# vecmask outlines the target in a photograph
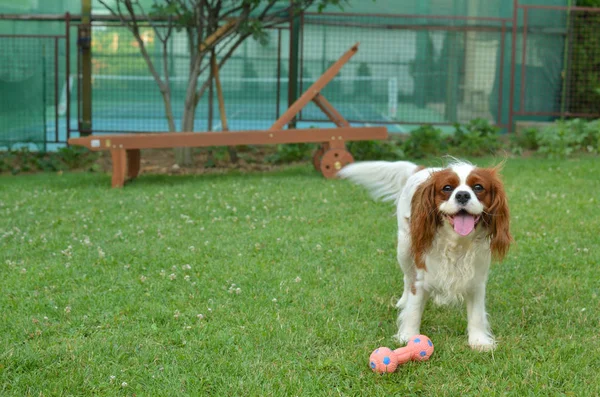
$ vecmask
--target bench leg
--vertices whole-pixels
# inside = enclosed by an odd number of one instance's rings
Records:
[[[112,165],[113,170],[112,175],[112,187],[114,188],[123,187],[125,181],[127,164],[127,154],[125,149],[111,149]]]
[[[126,150],[127,154],[127,174],[128,178],[132,179],[136,178],[139,174],[141,162],[141,157],[139,149],[129,149],[131,150]]]

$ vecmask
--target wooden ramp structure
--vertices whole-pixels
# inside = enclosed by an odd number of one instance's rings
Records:
[[[170,132],[102,135],[72,138],[67,142],[71,145],[83,146],[93,151],[110,151],[112,159],[112,188],[122,187],[126,181],[137,177],[140,170],[141,149],[249,145],[262,145],[300,143],[320,143],[319,149],[313,154],[313,165],[327,178],[334,178],[340,169],[353,161],[352,155],[347,151],[345,143],[349,141],[387,139],[387,127],[351,127],[349,122],[337,111],[321,92],[347,62],[358,50],[358,42],[344,54],[316,81],[308,88],[268,130],[252,131],[194,132]],[[336,127],[332,128],[283,129],[312,100]],[[221,115],[226,126],[224,107],[216,63],[213,61],[213,76],[216,80],[219,102],[219,106],[223,108]]]

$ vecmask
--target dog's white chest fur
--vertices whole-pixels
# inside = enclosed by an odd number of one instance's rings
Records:
[[[482,230],[477,230],[472,236],[460,237],[449,227],[445,225],[441,229],[425,259],[427,270],[422,275],[425,289],[430,292],[435,304],[443,304],[460,303],[469,291],[469,287],[475,282],[485,281],[489,268],[490,256],[489,241]]]

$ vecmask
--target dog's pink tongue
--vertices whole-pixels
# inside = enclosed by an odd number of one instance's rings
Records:
[[[462,236],[466,236],[472,232],[474,228],[475,224],[475,217],[469,214],[457,214],[454,218],[454,230]]]

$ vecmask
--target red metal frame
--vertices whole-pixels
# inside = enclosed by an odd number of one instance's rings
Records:
[[[581,117],[586,118],[599,117],[599,114],[581,113],[574,113],[566,111],[552,112],[540,112],[528,111],[526,105],[525,97],[527,78],[526,73],[527,45],[527,41],[529,26],[528,22],[529,10],[551,10],[571,12],[591,12],[600,14],[600,8],[582,7],[552,6],[520,4],[518,0],[513,0],[514,7],[513,16],[513,25],[511,75],[511,94],[509,108],[509,126],[513,126],[515,117],[518,116],[540,116],[563,117]],[[516,47],[518,31],[518,23],[519,10],[521,10],[523,17],[522,36],[523,46],[522,44],[521,84],[519,96],[519,108],[515,110],[515,80],[516,58]],[[569,71],[568,66],[565,70]]]
[[[502,21],[501,32],[501,40],[500,47],[501,45],[500,58],[499,85],[498,108],[497,124],[501,124],[502,122],[503,95],[503,91],[504,73],[505,49],[506,25],[506,21]]]
[[[59,93],[58,95],[59,89],[59,83],[58,72],[59,64],[58,60],[59,56],[58,45],[58,38],[54,38],[54,67],[55,71],[54,78],[54,106],[55,128],[55,141],[59,141],[59,135],[58,131],[59,125]]]
[[[70,84],[70,39],[71,17],[68,11],[65,15],[65,61],[66,65],[65,69],[66,99],[66,132],[67,142],[70,137],[71,127],[70,118],[71,96],[69,82]],[[79,87],[79,84],[76,85]]]
[[[510,82],[509,113],[508,124],[510,130],[514,123],[514,107],[515,85],[516,57],[516,49],[518,26],[518,7],[519,5],[518,0],[513,0],[513,12],[512,25],[511,48],[511,57],[510,78]]]
[[[411,14],[390,14],[374,13],[330,12],[317,13],[313,12],[306,12],[305,15],[311,16],[337,16],[342,17],[363,16],[387,18],[425,19],[455,20],[462,20],[469,21],[473,20],[488,21],[494,21],[498,22],[505,21],[511,21],[511,18],[491,17],[478,17],[455,15],[433,15]]]
[[[525,111],[525,105],[524,101],[525,97],[526,74],[527,46],[527,32],[528,28],[527,25],[527,21],[528,15],[527,8],[523,8],[523,14],[524,26],[522,36],[523,43],[522,45],[521,68],[521,77],[520,98],[519,96],[520,104],[520,110],[521,112]]]

